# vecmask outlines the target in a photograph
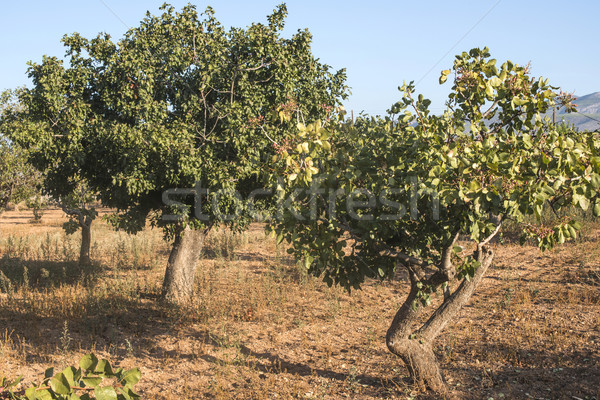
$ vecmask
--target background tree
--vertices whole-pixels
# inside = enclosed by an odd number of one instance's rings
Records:
[[[80,176],[98,194],[103,204],[119,210],[110,220],[117,227],[134,233],[142,229],[148,219],[163,228],[173,244],[165,275],[163,294],[169,301],[184,301],[192,295],[196,264],[205,235],[215,224],[224,223],[235,229],[242,229],[250,220],[252,210],[240,205],[231,191],[235,189],[245,194],[257,188],[261,169],[274,150],[273,146],[289,133],[302,118],[316,119],[324,116],[346,93],[344,70],[333,73],[311,55],[311,36],[307,30],[299,31],[289,39],[280,37],[286,14],[285,6],[279,6],[268,18],[268,24],[253,24],[245,29],[233,28],[226,32],[209,7],[201,18],[191,4],[179,12],[165,4],[159,17],[148,14],[139,26],[130,30],[117,42],[102,34],[90,41],[77,34],[64,37],[69,66],[55,58],[45,57],[42,64],[31,64],[30,71],[34,86],[22,93],[21,100],[26,110],[17,120],[24,121],[23,126],[13,129],[14,137],[37,149],[39,164],[52,168],[52,182],[63,182],[72,193],[71,177]],[[182,189],[175,205],[163,202],[164,191],[176,188]],[[174,221],[161,217],[175,213],[181,216]],[[226,217],[235,213],[240,217],[234,221]]]
[[[32,196],[26,199],[25,203],[27,207],[33,212],[33,219],[29,222],[36,223],[40,223],[44,213],[47,208],[48,204],[45,197],[39,191]]]
[[[93,205],[95,203],[96,197],[84,180],[74,176],[75,183],[69,193],[57,199],[57,203],[70,219],[62,225],[67,234],[73,234],[81,228],[81,241],[79,261],[79,265],[89,265],[91,262],[90,256],[91,240],[91,226],[98,213]]]
[[[17,204],[22,201],[25,200],[39,192],[39,186],[41,182],[40,175],[32,166],[27,163],[27,158],[24,151],[4,137],[0,134],[0,214],[5,211],[9,203]]]
[[[546,80],[530,78],[527,67],[507,62],[498,67],[486,48],[472,50],[457,56],[452,70],[443,71],[439,82],[452,78],[454,84],[443,116],[432,115],[428,109],[430,102],[421,96],[414,98],[412,84],[402,86],[403,99],[391,108],[389,118],[363,118],[356,124],[330,121],[323,125],[318,121],[307,126],[300,124],[297,135],[285,146],[281,146],[275,160],[277,167],[273,179],[280,175],[286,179],[277,182],[282,197],[293,200],[283,204],[273,226],[280,240],[287,239],[292,245],[291,252],[303,259],[309,272],[322,277],[329,285],[336,284],[348,289],[359,288],[367,277],[385,279],[404,269],[410,281],[410,292],[391,323],[386,339],[389,350],[401,358],[416,381],[423,381],[435,391],[445,391],[445,385],[433,349],[434,340],[468,300],[492,263],[495,254],[489,244],[500,231],[504,220],[522,221],[531,214],[541,219],[542,206],[547,203],[554,209],[569,205],[585,209],[592,204],[596,216],[600,213],[598,190],[600,186],[600,141],[597,133],[582,132],[556,127],[544,115],[551,107],[570,106],[570,96],[555,92]],[[526,236],[536,239],[542,250],[577,236],[578,222],[562,218],[553,226],[539,226],[526,229]],[[434,293],[442,288],[445,296],[432,303]]]
[[[81,173],[85,161],[86,145],[82,141],[92,114],[90,105],[86,103],[86,83],[81,69],[65,70],[57,59],[45,57],[42,65],[31,64],[29,74],[33,81],[33,89],[21,88],[12,92],[12,102],[5,109],[0,122],[1,129],[13,141],[26,150],[27,160],[38,172],[41,194],[50,197],[51,201],[59,205],[63,210],[77,225],[70,223],[65,225],[66,233],[74,233],[79,226],[82,232],[79,263],[83,265],[90,263],[91,225],[97,214],[93,208],[88,208],[89,202],[82,201],[92,196]],[[40,205],[41,197],[29,202],[34,209]]]
[[[27,199],[39,193],[41,180],[41,174],[34,169],[31,165],[27,163],[27,156],[25,151],[19,146],[8,139],[0,129],[0,214],[5,210],[9,203],[18,203]],[[17,104],[14,91],[9,90],[0,93],[0,117],[11,110],[17,107]]]

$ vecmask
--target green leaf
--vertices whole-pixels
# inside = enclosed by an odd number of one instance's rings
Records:
[[[51,400],[55,399],[55,398],[49,390],[43,389],[45,390],[36,391],[35,393],[35,397],[33,397],[37,400]]]
[[[480,183],[477,181],[474,180],[469,183],[469,190],[474,192],[479,190],[481,187]]]
[[[28,400],[36,400],[37,396],[36,395],[36,387],[31,387],[25,390],[25,396],[26,396]]]
[[[582,225],[579,221],[575,220],[572,220],[569,224],[574,227],[577,231],[580,231],[582,229]]]
[[[577,237],[577,232],[573,226],[572,225],[568,225],[567,228],[569,233],[569,237],[573,238],[571,239],[576,239]]]
[[[134,368],[129,370],[124,373],[122,378],[121,381],[123,385],[127,385],[132,386],[138,383],[141,378],[141,373],[139,369],[138,368]]]
[[[54,368],[52,367],[46,369],[44,375],[45,379],[46,379],[50,378],[54,376]]]
[[[108,360],[104,359],[98,361],[97,365],[94,372],[103,374],[109,377],[114,375],[114,373],[110,364]]]
[[[98,386],[102,381],[103,379],[100,377],[83,377],[82,380],[85,385],[85,386],[94,388]]]
[[[477,242],[478,240],[479,242],[480,233],[479,224],[476,220],[471,226],[471,239]]]
[[[494,89],[489,83],[487,86],[486,84],[486,88],[485,92],[488,97],[493,97],[494,93]]]
[[[52,389],[55,393],[65,395],[71,393],[71,386],[68,380],[63,373],[56,374],[51,380],[50,378],[49,384]]]
[[[593,211],[593,215],[596,217],[600,216],[600,203],[596,203],[594,206]]]
[[[502,81],[500,78],[493,76],[495,77],[490,78],[489,81],[490,85],[495,88],[500,86],[502,85]]]
[[[562,244],[564,243],[566,239],[562,229],[559,229],[556,235],[558,243]]]
[[[528,103],[528,100],[519,98],[520,97],[513,97],[512,102],[514,105],[519,106],[524,105]]]
[[[120,388],[118,389],[120,394],[126,399],[124,400],[136,400],[141,398],[140,395],[133,391],[131,388],[127,387],[128,388]]]
[[[279,245],[283,241],[285,237],[283,233],[279,233],[277,236],[276,241],[277,244]]]
[[[63,375],[66,379],[70,386],[76,386],[75,382],[77,373],[77,370],[72,366],[65,368],[62,372]]]
[[[90,371],[94,371],[96,367],[98,364],[98,358],[93,354],[86,354],[80,361],[80,366],[83,370]]]
[[[580,198],[579,196],[579,205],[583,210],[587,210],[589,207],[589,201],[585,196],[581,196]]]
[[[103,387],[99,387],[95,388],[94,392],[96,399],[97,400],[118,400],[116,391],[115,390],[112,386],[107,386]]]
[[[308,254],[304,256],[304,265],[306,269],[309,269],[314,259],[315,258]]]
[[[591,179],[590,182],[593,188],[596,189],[600,188],[600,175],[594,173],[591,175]]]
[[[122,388],[118,387],[117,389],[118,397],[119,400],[130,400],[132,399],[128,392],[126,391]]]

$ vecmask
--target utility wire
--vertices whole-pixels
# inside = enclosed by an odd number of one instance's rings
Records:
[[[470,28],[444,55],[416,82],[415,85],[420,83],[423,79],[429,75],[433,69],[437,67],[446,57],[451,52],[462,42],[464,38],[470,34],[499,4],[503,0],[499,0]]]
[[[578,111],[574,111],[574,113],[580,115],[589,119],[597,122],[600,123],[600,120],[587,115],[579,112]]]
[[[127,28],[130,28],[128,24],[110,7],[104,0],[99,0],[120,22]]]

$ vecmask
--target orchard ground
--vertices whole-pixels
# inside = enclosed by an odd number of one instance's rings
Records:
[[[24,376],[26,384],[40,380],[46,367],[65,368],[90,350],[122,367],[140,366],[143,378],[136,387],[146,399],[265,399],[269,398],[360,399],[437,399],[409,381],[407,369],[385,347],[385,333],[409,286],[402,275],[391,281],[368,281],[362,290],[348,294],[307,275],[259,224],[252,225],[250,230],[237,236],[225,231],[212,232],[198,269],[195,299],[185,308],[166,307],[157,301],[170,248],[159,230],[147,229],[135,236],[115,231],[100,220],[92,227],[92,266],[83,270],[77,266],[79,236],[66,236],[61,228],[66,219],[61,210],[46,211],[40,224],[31,223],[32,211],[6,211],[0,218],[0,375]],[[586,221],[582,238],[543,254],[533,245],[520,246],[509,233],[495,244],[495,263],[458,320],[442,333],[435,348],[453,397],[463,399],[600,399],[600,223]]]

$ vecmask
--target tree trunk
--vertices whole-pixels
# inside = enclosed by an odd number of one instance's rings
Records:
[[[168,302],[181,304],[190,300],[193,294],[195,276],[197,263],[200,257],[205,237],[207,232],[202,230],[194,230],[187,227],[176,235],[167,266],[163,283],[162,298]]]
[[[91,227],[92,221],[91,219],[88,221],[86,221],[82,224],[80,224],[82,234],[82,238],[80,251],[79,264],[81,266],[90,264],[90,257],[91,235]]]
[[[410,273],[411,285],[411,290],[404,303],[395,316],[386,336],[386,342],[388,349],[402,359],[415,383],[422,383],[434,391],[443,394],[448,390],[442,375],[439,364],[433,351],[433,344],[436,338],[443,329],[458,313],[471,297],[493,260],[493,252],[482,245],[477,247],[476,258],[481,264],[469,282],[465,278],[459,286],[432,314],[422,327],[417,330],[415,325],[419,316],[425,309],[420,305],[414,310],[413,303],[417,298],[418,289],[416,284],[418,280],[414,274]]]

